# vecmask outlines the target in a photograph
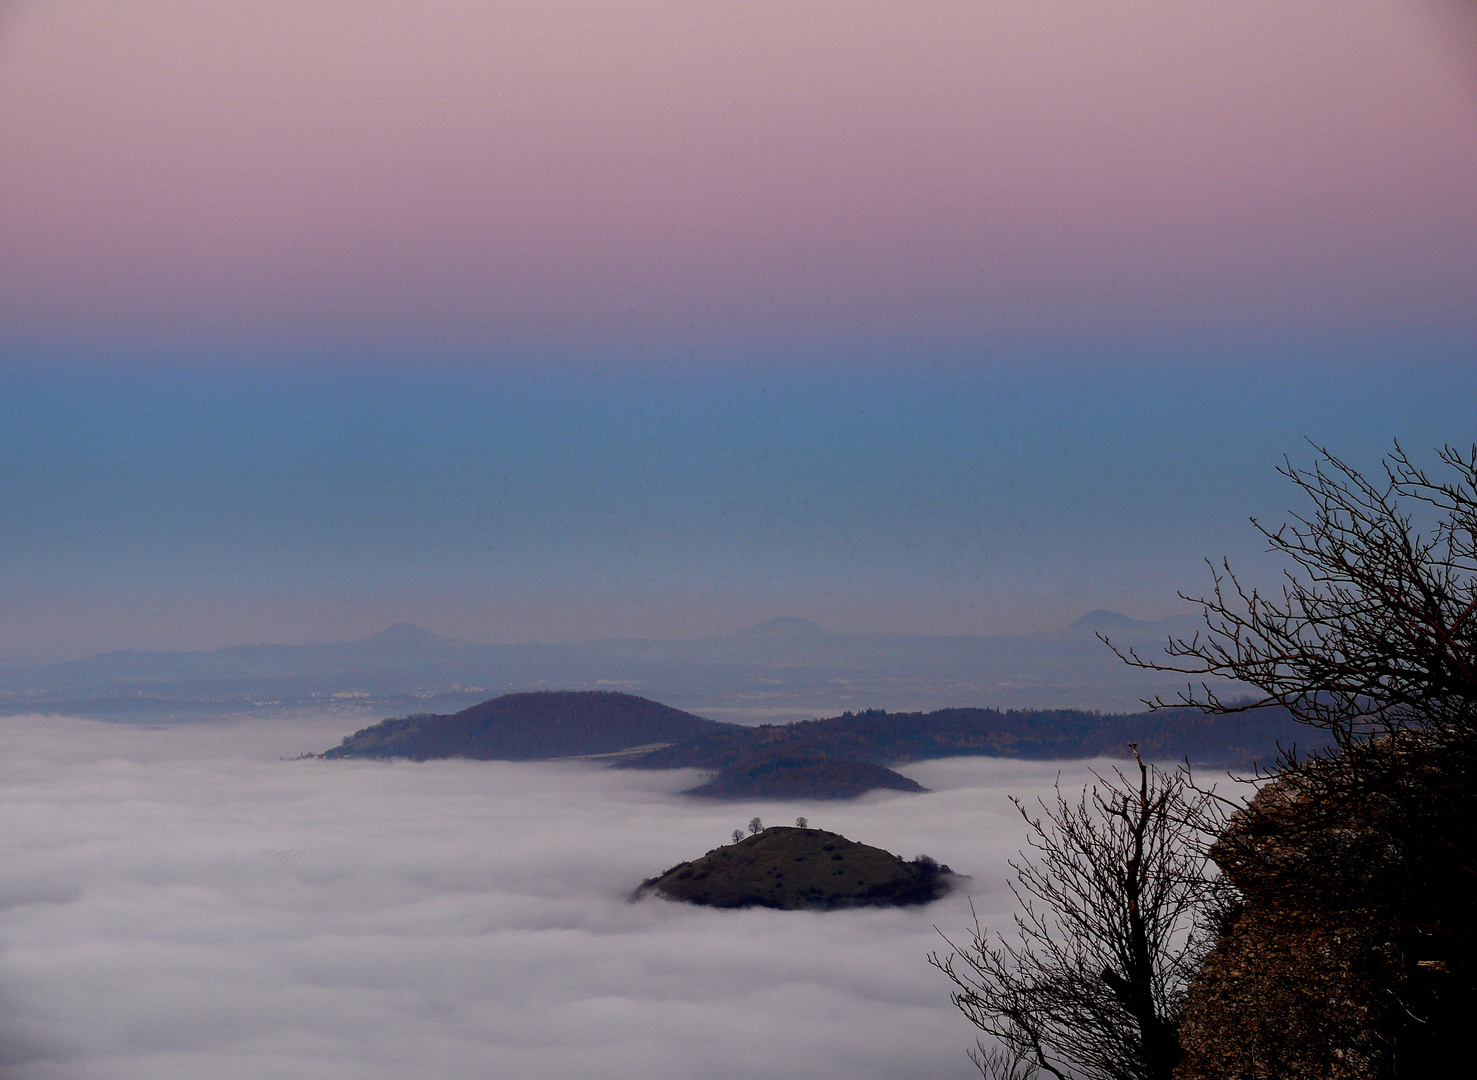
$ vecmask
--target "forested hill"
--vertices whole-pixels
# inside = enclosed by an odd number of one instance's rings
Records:
[[[671,742],[730,727],[641,697],[606,691],[547,691],[504,695],[449,715],[426,714],[388,720],[356,732],[322,756],[333,758],[353,757],[429,759],[459,757],[483,760],[519,760],[605,754],[635,747]]]
[[[921,759],[976,755],[1046,759],[1125,755],[1127,743],[1136,743],[1145,758],[1188,759],[1198,765],[1232,768],[1275,759],[1279,745],[1311,746],[1316,733],[1296,723],[1281,709],[1265,709],[1224,716],[1208,716],[1190,708],[1128,714],[1105,714],[1068,710],[999,711],[981,708],[956,708],[928,712],[896,713],[874,710],[787,725],[746,728],[723,726],[619,763],[619,767],[653,769],[692,767],[721,770],[759,754],[817,755],[890,765]]]
[[[1222,768],[1244,768],[1255,762],[1271,763],[1281,746],[1309,746],[1312,732],[1293,723],[1283,710],[1266,709],[1227,716],[1208,716],[1194,710],[1109,714],[1064,710],[1002,711],[974,707],[898,714],[875,710],[785,725],[746,727],[708,720],[634,695],[600,691],[548,691],[505,695],[450,715],[426,714],[387,720],[354,733],[322,756],[418,759],[459,757],[483,760],[527,760],[638,751],[615,767],[652,769],[701,768],[716,773],[693,793],[732,798],[761,796],[847,798],[878,787],[921,790],[911,779],[889,772],[885,766],[932,758],[980,755],[1044,760],[1126,755],[1132,742],[1145,757]]]

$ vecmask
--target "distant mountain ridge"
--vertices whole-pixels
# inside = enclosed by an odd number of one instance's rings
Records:
[[[830,632],[815,622],[801,618],[789,617],[779,617],[759,625],[740,629],[721,636],[730,639],[746,640],[769,639],[819,638],[827,636]]]
[[[564,643],[477,644],[439,636],[404,622],[359,641],[295,645],[240,645],[209,651],[143,652],[122,650],[60,664],[0,666],[0,711],[65,711],[85,715],[151,718],[329,708],[453,712],[498,693],[570,688],[630,691],[715,717],[796,719],[870,707],[924,711],[961,703],[1005,707],[1131,710],[1140,698],[1176,688],[1173,677],[1127,668],[1094,635],[1106,631],[1123,644],[1152,649],[1170,632],[1187,628],[1183,620],[1148,623],[1097,610],[1052,633],[1014,636],[965,636],[843,633],[788,616],[722,635],[670,640],[623,638]]]

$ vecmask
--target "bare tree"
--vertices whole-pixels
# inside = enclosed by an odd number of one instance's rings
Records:
[[[1461,1047],[1477,989],[1461,972],[1472,954],[1477,850],[1468,777],[1477,765],[1477,448],[1440,450],[1441,475],[1417,467],[1398,444],[1372,480],[1323,449],[1310,471],[1285,462],[1281,471],[1311,501],[1311,510],[1275,530],[1254,522],[1273,550],[1290,560],[1281,588],[1270,594],[1245,586],[1224,561],[1212,570],[1212,595],[1196,598],[1206,625],[1197,635],[1170,639],[1164,661],[1119,652],[1131,664],[1192,677],[1184,693],[1153,706],[1189,705],[1220,714],[1281,705],[1298,720],[1331,733],[1337,750],[1308,759],[1287,753],[1274,774],[1299,810],[1286,816],[1280,845],[1260,842],[1262,817],[1244,818],[1247,841],[1226,850],[1234,860],[1275,859],[1285,848],[1314,853],[1307,873],[1345,897],[1355,884],[1395,914],[1388,935],[1403,971],[1393,1001],[1411,1031],[1387,1033],[1413,1075],[1438,1075],[1426,1066]],[[935,962],[955,984],[954,1002],[991,1040],[978,1040],[975,1064],[992,1080],[1022,1080],[1037,1073],[1094,1080],[1169,1080],[1181,1053],[1178,1033],[1186,988],[1233,896],[1214,877],[1203,840],[1220,831],[1230,804],[1141,762],[1137,784],[1118,773],[1070,804],[1061,794],[1036,817],[1025,810],[1034,854],[1015,865],[1021,912],[1010,940],[975,926],[968,945]],[[1223,679],[1257,691],[1250,699],[1230,696]]]
[[[764,829],[760,817],[755,816],[748,822],[748,829],[750,833],[756,835]]]
[[[1211,939],[1206,917],[1214,905],[1215,889],[1203,839],[1221,823],[1223,800],[1193,787],[1184,773],[1165,773],[1136,758],[1137,780],[1115,770],[1070,803],[1058,789],[1054,803],[1040,803],[1041,814],[1016,802],[1030,829],[1030,852],[1011,864],[1017,875],[1012,887],[1021,907],[1011,937],[991,933],[976,920],[968,942],[928,958],[954,983],[953,1003],[994,1042],[980,1039],[970,1057],[989,1080],[1016,1080],[1042,1072],[1063,1080],[1169,1080],[1180,1055],[1177,1029],[1186,987]]]
[[[1278,894],[1251,897],[1252,917],[1283,905],[1318,923],[1357,908],[1359,932],[1377,934],[1379,962],[1363,955],[1348,968],[1384,980],[1379,989],[1297,1026],[1282,1018],[1271,1042],[1257,1042],[1242,1019],[1261,1006],[1255,993],[1232,1012],[1224,999],[1217,1006],[1238,1052],[1260,1062],[1258,1075],[1287,1074],[1277,1055],[1289,1052],[1330,1063],[1348,1060],[1346,1030],[1381,1040],[1395,1075],[1458,1075],[1468,1068],[1470,1019],[1477,999],[1477,794],[1469,778],[1477,771],[1477,448],[1443,447],[1431,472],[1414,464],[1398,443],[1372,479],[1320,447],[1312,469],[1280,468],[1307,498],[1311,508],[1275,530],[1253,522],[1287,566],[1281,588],[1270,595],[1246,586],[1223,559],[1208,597],[1185,597],[1200,606],[1205,628],[1190,638],[1171,638],[1165,660],[1144,660],[1131,650],[1118,654],[1132,664],[1196,678],[1176,699],[1150,702],[1153,706],[1192,705],[1218,714],[1268,705],[1284,706],[1297,720],[1332,733],[1335,748],[1312,755],[1282,754],[1272,791],[1223,842],[1223,854],[1247,881],[1276,881]],[[1246,986],[1265,976],[1265,962],[1252,950],[1238,977]],[[1231,700],[1220,678],[1255,688],[1250,700]]]
[[[1273,596],[1243,585],[1225,561],[1212,568],[1213,590],[1208,597],[1181,596],[1200,607],[1206,628],[1192,637],[1170,639],[1167,660],[1144,660],[1132,650],[1114,650],[1132,665],[1198,678],[1174,700],[1156,700],[1153,706],[1190,705],[1220,714],[1279,704],[1300,721],[1330,731],[1341,749],[1369,733],[1393,734],[1415,729],[1442,734],[1477,734],[1477,445],[1465,452],[1448,445],[1438,453],[1445,474],[1436,476],[1413,464],[1399,444],[1382,462],[1382,477],[1371,480],[1321,447],[1312,470],[1297,469],[1287,460],[1279,470],[1311,500],[1311,512],[1273,530],[1252,520],[1274,551],[1290,559],[1280,591]],[[1251,700],[1227,701],[1211,682],[1222,677],[1257,689]]]
[[[797,828],[804,829],[808,828],[808,821],[806,817],[801,816],[796,818],[795,824]]]
[[[732,842],[736,844],[743,840],[744,836],[743,830],[739,829],[734,829],[731,835]]]

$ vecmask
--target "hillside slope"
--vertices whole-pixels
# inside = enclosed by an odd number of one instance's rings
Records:
[[[627,748],[674,742],[729,727],[640,697],[608,691],[544,691],[504,695],[449,715],[426,714],[387,720],[354,733],[322,756],[334,759],[351,757],[428,759],[458,757],[482,760],[523,760],[613,753]]]

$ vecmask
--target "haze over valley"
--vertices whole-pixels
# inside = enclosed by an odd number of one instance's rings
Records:
[[[977,1034],[993,1080],[1026,1078],[1034,1037],[964,1008],[930,953],[1016,927],[1019,852],[1049,853],[1052,821],[1080,827],[1057,866],[1099,886],[1164,872],[1162,937],[1038,978],[1027,992],[1087,994],[1062,1038],[1137,1045],[1144,1062],[1073,1078],[1171,1080],[1183,1048],[1209,1080],[1280,1039],[1301,1054],[1354,1016],[1370,1079],[1430,1030],[1464,1032],[1477,1001],[1444,988],[1473,965],[1477,805],[1457,777],[1477,758],[1473,636],[1477,435],[1477,7],[1465,0],[1120,0],[990,3],[364,0],[53,0],[0,9],[0,1080],[965,1080]],[[1230,812],[1272,768],[1230,885],[1212,856]],[[1425,719],[1427,702],[1464,746],[1359,741]],[[1300,554],[1347,593],[1326,603],[1295,591]],[[1111,890],[1082,905],[1095,918],[1142,910]],[[1386,984],[1349,990],[1363,944]],[[1292,1028],[1289,1001],[1334,1003]],[[1260,983],[1241,976],[1260,955],[1283,965]],[[1426,589],[1412,616],[1384,593]],[[1399,566],[1456,544],[1448,565]],[[1190,671],[1161,671],[1168,638]]]
[[[304,745],[335,743],[346,727],[340,717],[240,721],[164,728],[18,715],[0,720],[0,801],[17,843],[8,846],[0,934],[0,1030],[8,1075],[19,1080],[259,1080],[261,1076],[401,1079],[409,1073],[456,1080],[493,1075],[570,1080],[749,1078],[761,1072],[810,1080],[975,1075],[960,1048],[960,1029],[922,956],[939,944],[933,927],[962,928],[971,896],[983,918],[1003,916],[1012,901],[1001,880],[1021,827],[1004,795],[1048,792],[1063,765],[975,758],[908,768],[931,794],[877,794],[835,806],[763,800],[721,805],[680,796],[698,772],[613,772],[593,763],[282,761]],[[967,888],[925,907],[825,912],[723,911],[628,895],[642,880],[723,843],[753,815],[781,825],[804,813],[814,824],[910,857],[927,853],[972,876]],[[1087,774],[1085,763],[1065,766],[1064,784]]]

